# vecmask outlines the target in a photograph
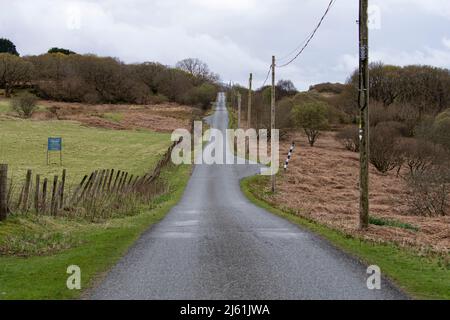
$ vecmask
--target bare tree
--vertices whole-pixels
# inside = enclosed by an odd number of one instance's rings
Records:
[[[216,81],[218,76],[215,74],[211,73],[207,64],[197,58],[188,58],[178,62],[176,65],[177,68],[186,72],[197,78],[201,81]]]

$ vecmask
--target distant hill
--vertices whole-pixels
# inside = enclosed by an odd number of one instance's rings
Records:
[[[310,86],[309,91],[315,91],[319,93],[324,93],[341,94],[344,90],[345,89],[345,85],[340,83],[332,83],[326,82],[328,83],[315,84],[317,85]]]

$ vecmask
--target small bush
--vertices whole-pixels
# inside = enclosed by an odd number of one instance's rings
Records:
[[[202,109],[207,109],[216,98],[217,94],[217,89],[214,85],[207,83],[205,83],[197,87],[194,87],[188,94],[188,102],[194,105],[199,105]]]
[[[394,169],[402,163],[401,153],[398,147],[397,141],[400,135],[398,129],[389,122],[381,123],[374,127],[370,128],[370,158],[369,156],[370,161],[380,173],[386,173]]]
[[[447,154],[442,147],[424,139],[406,138],[398,141],[398,148],[402,158],[402,165],[406,165],[409,170],[408,174],[411,176],[418,174],[423,174],[436,165],[444,164],[447,160]]]
[[[354,152],[359,152],[359,132],[358,127],[354,126],[349,126],[338,132],[336,136],[337,139],[342,142],[342,143],[347,150]]]
[[[407,180],[409,191],[408,202],[411,208],[411,212],[414,214],[424,216],[444,216],[449,214],[450,175],[450,171],[449,168],[435,167],[434,168],[425,172],[419,172],[414,175],[410,175]]]
[[[37,108],[36,104],[38,99],[35,95],[29,93],[25,93],[12,99],[12,107],[19,115],[20,116],[24,118],[30,118],[33,114]]]

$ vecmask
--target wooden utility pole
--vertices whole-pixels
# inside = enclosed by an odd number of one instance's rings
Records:
[[[273,137],[273,135],[272,134],[275,128],[275,92],[276,94],[275,85],[275,56],[272,56],[272,63],[271,67],[272,71],[272,77],[271,98],[271,142]],[[271,176],[272,192],[275,192],[276,177],[273,169],[275,165],[279,165],[274,163],[275,161],[275,152],[277,152],[278,151],[273,149],[273,143],[270,144],[272,145],[271,152],[271,167],[272,169]]]
[[[251,128],[251,124],[252,100],[252,73],[250,73],[249,82],[248,99],[248,110],[247,123],[247,127],[250,128]]]
[[[359,96],[358,100],[360,109],[360,130],[359,134],[360,140],[360,217],[360,229],[365,230],[368,228],[369,222],[369,140],[369,51],[368,40],[369,36],[368,25],[368,0],[360,0],[359,27],[359,57]]]
[[[237,95],[238,103],[238,111],[237,128],[240,129],[241,127],[241,95],[239,91]]]
[[[8,210],[7,203],[7,179],[8,165],[6,164],[0,164],[0,221],[5,220],[7,217]]]

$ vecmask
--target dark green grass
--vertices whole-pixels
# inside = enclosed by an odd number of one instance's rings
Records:
[[[379,218],[371,216],[370,218],[369,216],[369,223],[374,225],[381,226],[385,226],[396,227],[408,230],[415,231],[415,232],[419,231],[419,228],[407,223],[404,223],[399,221],[381,218]]]
[[[170,184],[170,192],[157,198],[152,204],[153,209],[147,209],[135,216],[114,219],[98,224],[89,224],[85,222],[65,220],[61,218],[54,222],[52,227],[54,232],[68,231],[64,236],[72,238],[78,244],[71,248],[47,255],[26,258],[11,256],[0,256],[0,299],[68,299],[79,298],[81,294],[94,285],[96,280],[116,262],[148,227],[162,219],[172,206],[176,204],[180,198],[190,175],[190,166],[178,166],[164,172],[163,176]],[[82,290],[69,290],[66,286],[67,277],[66,270],[69,265],[78,265],[81,269]],[[10,234],[24,228],[23,221],[19,223],[13,219],[0,224],[0,230],[9,230],[0,235],[0,239],[6,233]],[[26,228],[31,232],[36,229],[35,222],[31,220]]]

